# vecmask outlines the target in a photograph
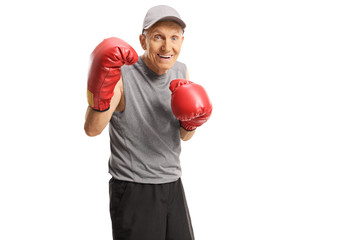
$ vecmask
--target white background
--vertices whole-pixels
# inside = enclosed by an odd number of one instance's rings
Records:
[[[197,240],[332,239],[360,240],[360,97],[359,92],[360,70],[360,10],[355,1],[308,0],[296,1],[267,1],[263,0],[241,1],[228,0],[214,1],[119,1],[44,1],[2,1],[0,8],[1,35],[0,40],[1,117],[0,122],[1,149],[0,154],[0,240],[23,239],[51,240],[111,239],[111,225],[108,207],[108,184],[107,161],[110,153],[107,129],[98,137],[88,138],[83,131],[84,116],[87,105],[86,87],[89,56],[94,47],[105,38],[113,36],[123,38],[142,54],[138,38],[146,11],[154,5],[167,4],[176,8],[188,26],[179,60],[187,64],[191,80],[205,86],[215,108],[211,119],[197,131],[192,140],[182,144],[183,180]]]

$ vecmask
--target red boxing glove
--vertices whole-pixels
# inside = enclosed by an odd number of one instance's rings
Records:
[[[172,111],[177,119],[179,119],[182,127],[189,131],[195,130],[195,129],[203,124],[209,119],[212,112],[212,105],[208,96],[204,88],[201,86],[190,81],[183,79],[178,79],[171,81],[169,89],[172,91],[171,102]]]
[[[137,62],[138,56],[136,52],[129,44],[118,38],[112,37],[104,40],[95,48],[91,55],[91,63],[88,77],[87,94],[88,102],[91,108],[97,111],[105,111],[109,109],[111,99],[114,94],[114,89],[121,76],[120,67],[124,65],[131,65]]]

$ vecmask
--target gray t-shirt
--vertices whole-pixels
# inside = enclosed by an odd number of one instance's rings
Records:
[[[182,78],[186,79],[186,65],[177,61],[174,65],[166,74],[158,75],[148,68],[140,56],[138,62],[133,65],[128,66],[126,65],[121,68],[123,83],[125,103],[125,110],[122,112],[115,112],[110,120],[109,129],[110,135],[111,155],[109,161],[109,173],[116,179],[134,182],[155,184],[164,183],[175,181],[181,176],[181,169],[179,156],[181,151],[181,146],[179,128],[179,122],[172,113],[171,106],[171,92],[169,89],[170,82],[175,79]]]

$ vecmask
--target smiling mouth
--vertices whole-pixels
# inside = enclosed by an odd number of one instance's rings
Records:
[[[166,59],[164,60],[169,59],[170,59],[174,56],[172,55],[163,55],[157,54],[157,56],[158,56],[162,59]]]

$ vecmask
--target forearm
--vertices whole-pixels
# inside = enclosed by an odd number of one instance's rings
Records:
[[[190,140],[195,133],[196,130],[190,131],[185,130],[184,128],[180,127],[180,137],[183,141],[187,141]]]
[[[94,110],[89,106],[86,113],[85,120],[84,129],[87,135],[90,136],[96,136],[100,134],[102,132],[109,122],[115,110],[119,103],[121,95],[119,90],[118,92],[116,87],[114,93],[114,94],[114,95],[111,100],[109,110],[103,112],[99,112]]]
[[[107,120],[108,118],[107,112],[97,112],[92,109],[89,106],[86,113],[84,128],[85,132],[88,136],[96,136],[100,134],[106,126],[108,122]]]

